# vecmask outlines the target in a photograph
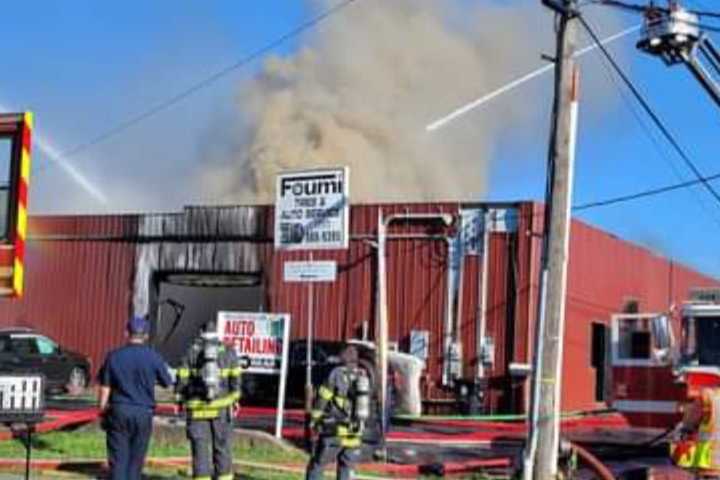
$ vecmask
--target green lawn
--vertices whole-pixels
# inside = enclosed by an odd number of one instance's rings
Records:
[[[57,431],[33,435],[32,459],[85,460],[102,460],[106,459],[105,433],[94,426],[90,426],[73,431]],[[302,451],[295,449],[284,449],[270,442],[253,440],[245,437],[237,437],[233,443],[234,460],[280,465],[293,464],[304,464],[308,458]],[[189,458],[190,453],[189,444],[183,428],[155,429],[148,456],[152,458],[183,457]],[[32,477],[41,479],[94,478],[98,474],[96,465],[77,465],[56,473],[50,472],[44,473],[34,472]],[[303,475],[290,473],[275,473],[271,471],[249,468],[241,468],[237,471],[245,478],[252,480],[299,480]],[[148,466],[145,470],[148,480],[167,480],[187,477],[187,467],[154,467]],[[23,443],[19,439],[9,441],[0,441],[0,458],[11,458],[24,459],[26,450]]]
[[[32,457],[36,459],[83,460],[102,460],[106,459],[105,433],[93,425],[72,431],[57,431],[34,435]],[[246,437],[237,437],[234,443],[234,457],[235,461],[274,465],[304,465],[307,461],[307,454],[297,449],[283,448],[269,441],[250,439]],[[155,428],[148,457],[152,458],[189,457],[189,445],[183,428]],[[33,472],[33,478],[40,480],[77,478],[82,479],[96,478],[98,471],[97,463],[88,465],[69,465],[60,472]],[[239,466],[235,471],[245,480],[301,480],[305,476],[299,473],[274,472],[270,470]],[[160,467],[149,465],[145,468],[146,480],[168,480],[189,477],[187,466],[178,466]],[[0,458],[25,459],[25,447],[19,439],[10,441],[0,441]],[[478,474],[465,477],[479,480],[489,478]],[[327,473],[334,478],[333,468],[328,468]]]
[[[55,431],[47,433],[34,435],[32,444],[33,448],[32,453],[33,458],[44,459],[67,459],[71,458],[90,459],[106,459],[105,433],[95,428],[85,428],[74,431]],[[278,447],[268,442],[251,441],[241,437],[234,440],[234,457],[239,460],[263,462],[304,463],[307,458],[304,453],[297,449],[287,450]],[[187,457],[190,453],[189,444],[184,435],[184,430],[179,429],[171,433],[160,431],[156,431],[152,438],[148,457]],[[0,442],[0,458],[24,458],[25,452],[24,444],[19,440]]]

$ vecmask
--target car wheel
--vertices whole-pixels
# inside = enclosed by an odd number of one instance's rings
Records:
[[[85,370],[82,368],[77,366],[73,367],[68,376],[66,387],[67,391],[72,395],[77,395],[82,394],[87,386],[87,376]]]

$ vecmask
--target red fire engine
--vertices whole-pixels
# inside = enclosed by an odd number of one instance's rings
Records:
[[[720,289],[698,289],[692,293],[693,300],[672,309],[669,314],[630,314],[616,315],[612,320],[611,347],[612,405],[636,427],[673,429],[671,451],[673,459],[679,466],[707,474],[717,475],[720,471]],[[680,342],[674,341],[678,334]]]

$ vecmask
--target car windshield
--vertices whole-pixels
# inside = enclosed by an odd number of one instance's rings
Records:
[[[683,336],[684,340],[683,345],[683,359],[685,363],[696,365],[705,365],[720,366],[720,317],[703,317],[693,317],[687,318],[683,326],[684,332]]]
[[[55,353],[58,349],[57,344],[48,338],[44,337],[37,337],[37,347],[40,354],[45,355],[50,355]]]

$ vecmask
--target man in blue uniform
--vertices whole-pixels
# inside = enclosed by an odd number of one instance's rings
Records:
[[[152,422],[155,404],[154,388],[157,383],[166,388],[173,384],[167,365],[159,354],[153,349],[145,344],[149,334],[149,323],[145,318],[133,317],[128,321],[127,328],[129,340],[126,345],[109,353],[99,373],[98,380],[100,385],[99,404],[105,430],[111,480],[140,480],[152,430]]]

